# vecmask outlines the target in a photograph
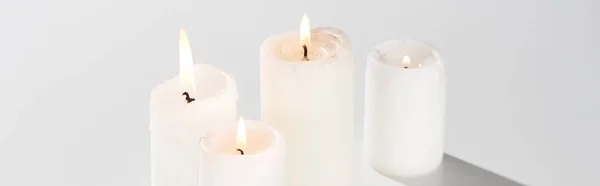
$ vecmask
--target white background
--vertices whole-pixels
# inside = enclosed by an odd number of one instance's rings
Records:
[[[388,39],[407,38],[426,40],[438,46],[447,62],[448,88],[447,153],[528,185],[599,185],[598,174],[600,151],[600,95],[600,2],[593,0],[418,0],[371,0],[367,1],[311,0],[284,1],[276,0],[194,0],[151,1],[147,0],[0,0],[0,185],[12,186],[31,185],[117,185],[149,185],[148,103],[150,90],[158,83],[177,74],[177,44],[179,27],[184,26],[188,29],[196,63],[208,63],[232,73],[237,79],[241,96],[239,111],[244,117],[257,119],[259,115],[259,45],[267,36],[299,27],[301,15],[306,11],[313,24],[338,27],[346,31],[353,41],[357,67],[357,126],[362,129],[362,119],[365,55],[373,45]]]

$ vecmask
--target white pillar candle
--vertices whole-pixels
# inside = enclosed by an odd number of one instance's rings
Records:
[[[202,153],[201,180],[201,186],[284,186],[285,182],[284,158],[285,152],[285,145],[283,137],[276,131],[269,126],[263,124],[257,121],[245,121],[241,120],[237,128],[226,129],[208,134],[201,142]]]
[[[443,154],[444,134],[445,88],[446,81],[443,64],[437,51],[429,45],[416,41],[387,41],[377,46],[367,57],[366,81],[365,136],[365,150],[369,163],[376,169],[388,174],[400,176],[416,176],[425,174],[435,170],[442,161]]]
[[[300,32],[290,32],[268,38],[261,46],[261,86],[262,118],[265,122],[270,123],[286,137],[287,148],[286,155],[286,180],[287,186],[313,186],[317,185],[338,186],[348,186],[354,184],[354,172],[355,166],[353,161],[354,153],[354,62],[347,36],[341,31],[333,28],[317,28],[310,31],[305,17],[302,26],[305,30]],[[304,44],[307,50],[304,57]]]
[[[150,104],[151,159],[151,186],[198,186],[198,155],[199,151],[197,144],[203,134],[218,127],[218,124],[236,119],[236,104],[238,97],[235,82],[231,76],[216,68],[206,65],[193,65],[189,44],[184,31],[182,29],[180,44],[180,75],[157,86],[152,90]],[[189,98],[181,94],[188,92]],[[191,98],[195,100],[188,103]]]

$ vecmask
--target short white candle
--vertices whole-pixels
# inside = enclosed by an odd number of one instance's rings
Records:
[[[379,45],[367,57],[366,81],[365,136],[365,148],[368,161],[374,168],[388,174],[400,176],[416,176],[425,174],[436,169],[443,159],[444,129],[445,91],[446,80],[442,61],[437,51],[429,45],[416,41],[388,41]]]
[[[287,146],[286,165],[286,180],[287,186],[347,186],[354,184],[354,122],[354,59],[350,51],[351,47],[348,38],[342,31],[332,28],[316,28],[309,31],[308,21],[305,16],[302,26],[305,30],[285,33],[267,38],[263,43],[261,49],[261,86],[262,118],[265,122],[270,123],[286,137]]]
[[[236,119],[236,104],[238,97],[235,82],[231,76],[216,68],[206,65],[193,65],[189,44],[185,32],[181,29],[180,50],[180,75],[157,86],[152,90],[150,104],[151,159],[151,186],[198,186],[198,142],[203,134],[218,127],[218,124]],[[188,92],[189,98],[181,94]],[[195,101],[188,102],[186,98]]]
[[[202,155],[200,176],[201,178],[201,186],[285,186],[285,171],[284,163],[285,151],[285,145],[283,137],[276,131],[269,126],[263,124],[257,121],[244,121],[241,119],[237,128],[226,129],[215,132],[208,135],[201,141]]]

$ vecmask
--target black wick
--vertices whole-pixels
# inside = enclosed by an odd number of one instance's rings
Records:
[[[303,60],[305,61],[309,61],[308,56],[308,50],[306,45],[302,45],[303,49]]]
[[[235,149],[241,153],[241,155],[244,155],[244,151],[241,149]]]
[[[185,98],[188,104],[189,103],[193,101],[195,101],[195,98],[191,98],[188,92],[185,92],[181,95],[186,96]]]

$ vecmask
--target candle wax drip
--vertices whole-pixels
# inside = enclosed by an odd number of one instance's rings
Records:
[[[184,92],[183,94],[182,92],[182,96],[185,96],[185,98],[187,102],[187,103],[191,103],[191,102],[195,101],[195,98],[191,98],[188,92]]]

